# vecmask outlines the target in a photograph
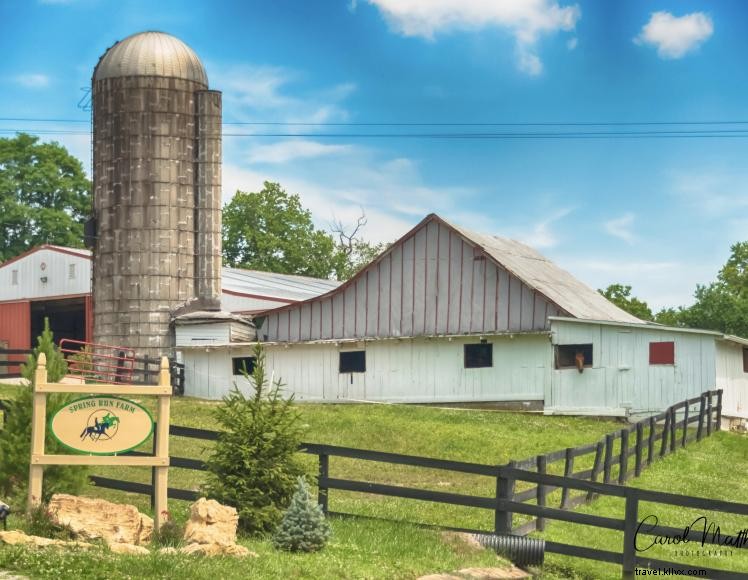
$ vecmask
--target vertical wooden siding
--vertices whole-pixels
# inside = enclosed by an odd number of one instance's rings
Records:
[[[717,387],[724,390],[723,399],[723,416],[737,418],[748,418],[748,375],[743,368],[743,345],[725,341],[716,341]]]
[[[501,267],[447,226],[431,221],[395,246],[379,261],[369,266],[347,284],[329,296],[270,313],[260,332],[263,339],[270,341],[291,341],[375,337],[398,337],[544,330],[548,328],[547,317],[563,314],[558,308]]]
[[[6,303],[0,304],[0,341],[7,342],[10,349],[26,349],[31,348],[30,323],[30,301],[24,301],[22,302]]]

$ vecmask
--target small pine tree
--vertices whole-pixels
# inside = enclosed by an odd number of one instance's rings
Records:
[[[281,519],[283,510],[288,504],[293,493],[296,477],[303,472],[296,457],[301,435],[298,413],[293,405],[293,397],[286,399],[281,394],[282,383],[276,380],[269,384],[266,374],[264,353],[259,343],[254,350],[255,366],[251,376],[244,368],[242,374],[254,386],[254,393],[247,397],[235,386],[213,412],[222,432],[206,464],[208,471],[204,492],[208,497],[237,508],[240,529],[246,533],[255,534],[272,531]]]
[[[329,524],[325,518],[322,508],[311,496],[308,485],[303,477],[299,477],[296,490],[290,505],[272,539],[273,545],[278,549],[297,552],[316,552],[323,548],[327,541],[331,532]]]
[[[33,397],[33,382],[39,354],[44,352],[47,360],[48,382],[58,382],[66,373],[67,366],[63,355],[55,346],[47,318],[45,320],[44,330],[37,340],[38,344],[22,368],[22,376],[28,380],[31,387],[22,390],[17,398],[9,402],[7,416],[0,440],[0,497],[13,498],[16,505],[25,503],[29,472]],[[47,466],[44,473],[44,494],[43,501],[47,501],[52,494],[60,492],[78,494],[86,482],[87,469],[81,467],[59,466]],[[67,394],[48,394],[47,399],[47,423],[58,409],[75,397]],[[49,454],[65,453],[64,448],[47,429],[45,444],[45,452]]]

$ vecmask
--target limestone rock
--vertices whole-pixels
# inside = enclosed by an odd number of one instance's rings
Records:
[[[149,517],[141,514],[135,506],[124,504],[117,504],[100,499],[74,496],[66,494],[54,494],[48,504],[52,522],[69,528],[76,537],[92,540],[102,538],[109,544],[118,543],[141,545],[150,541],[153,531],[153,520]]]
[[[175,555],[179,553],[178,549],[174,547],[165,547],[158,550],[158,553],[162,555]]]
[[[468,568],[460,570],[456,573],[467,579],[474,580],[494,580],[531,578],[530,574],[519,568],[513,566],[510,568]]]
[[[0,543],[10,545],[24,545],[36,547],[65,547],[90,548],[94,547],[91,543],[75,541],[68,541],[53,539],[37,536],[28,535],[20,531],[14,530],[12,531],[4,531],[0,532]]]
[[[221,504],[214,500],[209,500],[201,498],[191,506],[191,513],[185,529],[184,540],[189,543],[204,544],[216,544],[224,546],[234,545],[236,541],[236,535],[238,523],[238,515],[236,509]]]
[[[117,554],[138,555],[147,555],[150,553],[148,549],[142,546],[132,544],[124,543],[110,543],[109,546],[110,551]]]
[[[256,553],[252,552],[243,546],[235,544],[223,545],[215,543],[211,544],[204,544],[192,543],[179,549],[180,553],[189,555],[212,556],[222,556],[222,555],[238,557],[258,557]]]

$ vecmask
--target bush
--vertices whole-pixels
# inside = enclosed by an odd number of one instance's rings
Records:
[[[278,549],[297,552],[316,552],[323,548],[330,535],[330,527],[319,504],[314,500],[310,494],[308,485],[303,477],[299,477],[296,490],[290,505],[272,539],[273,545]]]
[[[46,503],[41,503],[32,508],[26,516],[26,532],[30,535],[32,535],[55,539],[68,540],[74,539],[74,535],[68,527],[53,523],[52,519],[52,515]]]
[[[160,548],[167,547],[178,547],[182,545],[185,530],[185,526],[175,521],[170,514],[166,512],[167,520],[160,525],[158,530],[154,529],[153,536],[153,545]]]
[[[206,464],[209,470],[203,490],[208,497],[236,508],[239,515],[239,528],[246,533],[255,534],[272,531],[277,525],[293,494],[296,478],[303,472],[295,456],[299,445],[301,434],[298,414],[293,404],[293,397],[286,399],[281,394],[282,383],[276,380],[270,385],[266,376],[264,353],[259,343],[254,350],[255,366],[251,376],[244,368],[242,374],[252,384],[254,393],[247,398],[236,385],[213,412],[222,432]]]
[[[17,398],[9,402],[6,420],[0,440],[0,497],[13,497],[17,505],[25,505],[30,463],[31,432],[33,399],[33,388],[22,390]],[[29,380],[32,387],[39,354],[45,353],[47,360],[48,382],[58,382],[66,374],[66,361],[54,344],[53,336],[46,318],[43,334],[38,337],[38,345],[22,367],[23,377]],[[47,466],[44,470],[43,501],[47,501],[52,494],[60,492],[78,494],[87,482],[87,468],[64,466]],[[55,411],[75,397],[71,394],[48,394],[47,399],[47,425]],[[45,444],[45,454],[66,453],[65,449],[47,428]]]

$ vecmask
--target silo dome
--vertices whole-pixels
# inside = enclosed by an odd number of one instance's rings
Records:
[[[147,31],[131,35],[112,46],[101,58],[94,72],[94,81],[110,78],[134,76],[167,77],[189,80],[208,86],[207,75],[201,61],[193,50],[178,38],[162,32]]]

